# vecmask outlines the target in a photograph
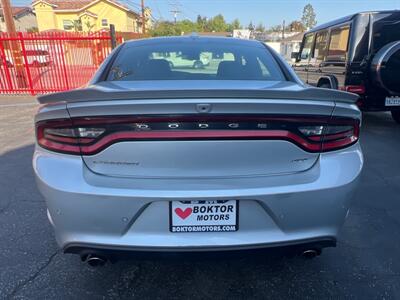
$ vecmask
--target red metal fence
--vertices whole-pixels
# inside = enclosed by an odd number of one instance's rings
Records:
[[[0,93],[11,94],[36,94],[61,91],[67,90],[79,87],[88,82],[101,63],[111,51],[111,38],[109,33],[79,33],[57,32],[50,32],[48,33],[19,33],[15,35],[11,35],[6,33],[0,33]],[[121,37],[118,37],[116,41],[121,42]]]

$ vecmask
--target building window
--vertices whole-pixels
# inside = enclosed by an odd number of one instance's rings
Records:
[[[63,20],[63,26],[64,30],[67,30],[68,31],[73,29],[74,27],[74,25],[72,21],[70,20]]]
[[[108,19],[102,19],[102,25],[103,27],[107,27],[108,25]]]
[[[81,20],[63,20],[63,26],[64,30],[69,31],[73,30],[76,31],[82,31],[82,24]]]

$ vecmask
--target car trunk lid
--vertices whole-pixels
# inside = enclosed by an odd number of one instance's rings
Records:
[[[133,100],[129,99],[68,103],[67,107],[75,126],[81,127],[90,133],[95,128],[103,130],[101,142],[81,144],[82,157],[89,170],[102,175],[144,178],[200,178],[248,176],[263,176],[299,172],[309,169],[318,160],[320,149],[320,141],[311,141],[303,137],[299,130],[326,124],[331,116],[334,106],[334,101],[266,99],[203,98],[199,99],[159,99]]]

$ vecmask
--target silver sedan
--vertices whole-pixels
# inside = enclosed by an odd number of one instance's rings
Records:
[[[356,105],[357,95],[334,90],[311,88],[302,83],[286,63],[272,50],[260,42],[234,39],[189,36],[131,41],[123,44],[112,52],[86,87],[76,90],[41,96],[37,99],[43,104],[35,119],[37,140],[33,163],[38,185],[47,202],[49,219],[54,228],[59,245],[67,252],[77,253],[94,265],[101,264],[114,252],[207,251],[250,249],[294,245],[307,255],[319,254],[322,248],[335,245],[340,227],[343,223],[363,165],[363,157],[359,142],[361,114]],[[174,59],[200,61],[207,54],[208,64],[199,68],[192,64],[174,64]]]

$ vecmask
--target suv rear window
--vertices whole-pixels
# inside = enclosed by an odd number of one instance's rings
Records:
[[[374,22],[373,36],[373,50],[375,54],[378,51],[384,46],[389,43],[400,40],[400,22],[389,22],[382,21],[378,22]]]
[[[258,80],[281,81],[286,80],[278,64],[267,48],[261,46],[236,45],[232,43],[224,43],[204,41],[164,42],[143,45],[127,44],[122,48],[113,64],[107,77],[108,81],[120,80],[125,81],[148,80]]]
[[[343,28],[333,29],[331,32],[329,47],[328,51],[327,60],[332,61],[345,61],[347,56],[347,51],[349,38],[350,28],[348,27],[341,27]]]

